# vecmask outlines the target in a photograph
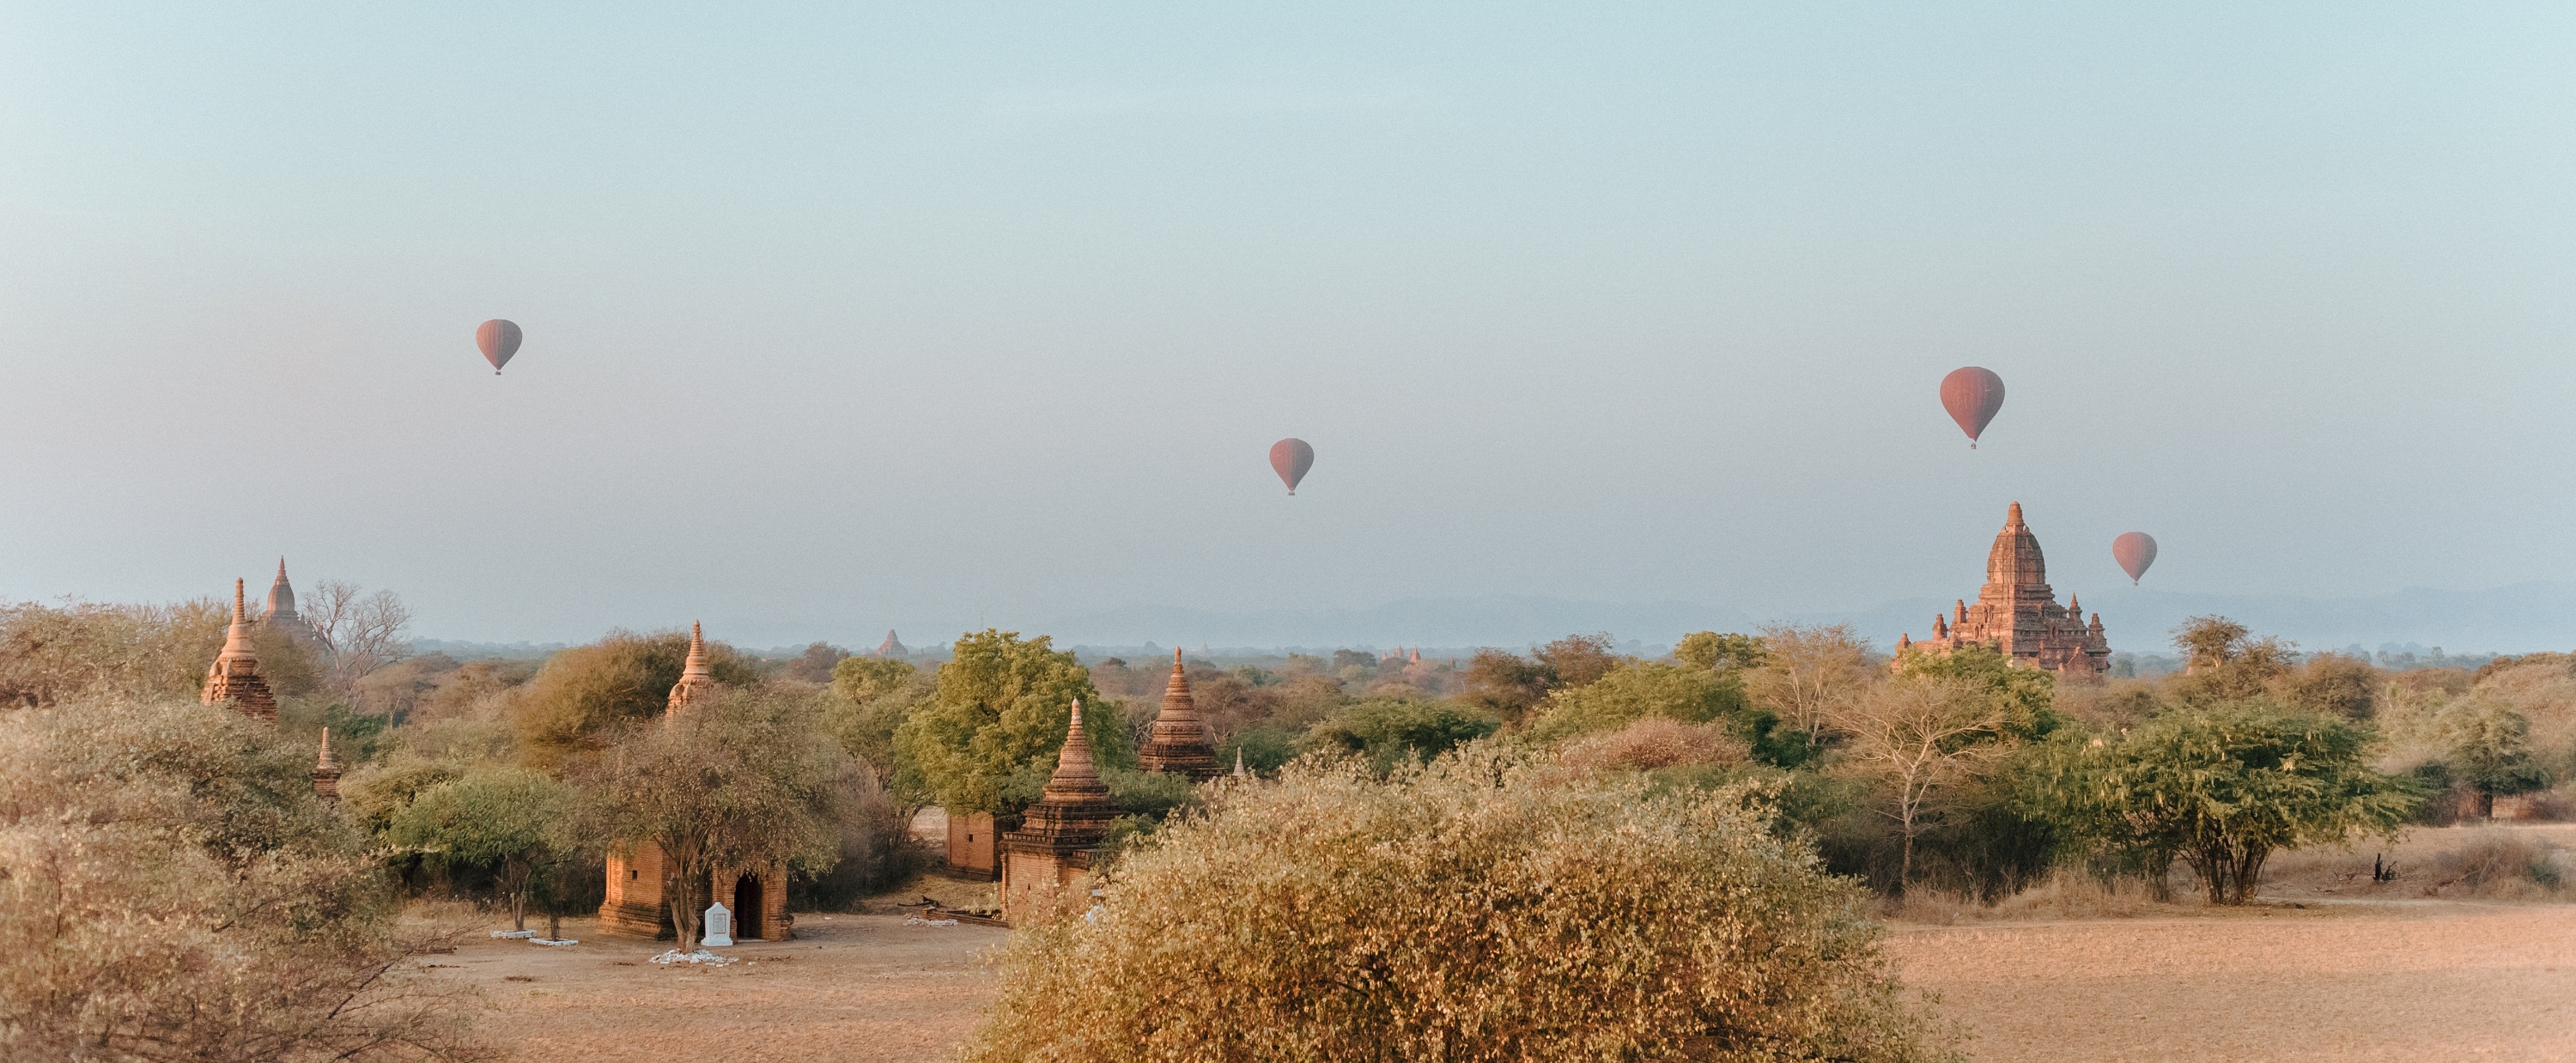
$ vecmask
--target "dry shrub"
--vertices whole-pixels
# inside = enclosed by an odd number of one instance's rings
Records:
[[[1804,846],[1774,837],[1740,792],[1649,794],[1641,776],[1571,775],[1532,754],[1483,741],[1427,765],[1402,765],[1384,780],[1359,763],[1300,760],[1273,782],[1220,788],[1207,811],[1176,818],[1107,874],[1096,910],[1027,920],[1006,950],[1000,1001],[965,1053],[969,1060],[1912,1060],[1953,1058],[1923,1015],[1906,1005],[1859,886],[1823,873]]]
[[[207,598],[168,605],[111,605],[73,601],[55,607],[32,603],[0,606],[0,706],[49,705],[83,694],[119,695],[145,698],[193,694],[223,642],[230,604]]]
[[[2465,887],[2470,896],[2502,900],[2535,900],[2562,897],[2566,890],[2565,849],[2525,832],[2508,829],[2487,829],[2472,833],[2464,844],[2435,858],[2436,882],[2424,892],[2437,893],[2454,886]]]
[[[1917,886],[1887,904],[1889,917],[1908,922],[1944,925],[1980,921],[2024,921],[2125,918],[2164,913],[2198,905],[2157,900],[2149,884],[2139,877],[2123,875],[2107,881],[2079,870],[2059,868],[2038,883],[1989,905],[1980,903],[1971,894]]]
[[[1690,724],[1658,717],[1637,720],[1621,730],[1584,738],[1567,744],[1559,753],[1560,762],[1575,768],[1648,770],[1687,765],[1732,765],[1744,763],[1750,756],[1749,746],[1729,734],[1723,724]]]
[[[426,978],[406,962],[418,944],[395,939],[389,898],[362,836],[311,794],[306,751],[229,712],[195,704],[85,700],[0,715],[0,1058],[122,1060],[375,1060],[472,1058],[457,990]]]

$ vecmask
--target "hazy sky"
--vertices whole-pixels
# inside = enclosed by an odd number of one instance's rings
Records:
[[[2006,501],[2024,501],[2059,588],[2112,604],[2114,534],[2154,533],[2160,589],[2342,595],[2576,579],[2576,358],[2576,9],[2565,5],[1617,5],[1019,5],[828,6],[53,4],[16,0],[0,24],[0,597],[154,600],[213,593],[274,565],[400,590],[432,637],[567,640],[697,619],[747,645],[1049,624],[1126,605],[1322,608],[1489,594],[1706,602],[1759,616],[1973,592]],[[1939,376],[1964,363],[2001,372],[2011,397],[1974,453],[1935,402]],[[524,351],[495,379],[471,342],[486,317],[524,325]],[[1264,464],[1283,435],[1313,442],[1316,470],[1290,499]]]

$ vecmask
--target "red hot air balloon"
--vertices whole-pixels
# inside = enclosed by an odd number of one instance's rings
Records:
[[[1982,367],[1970,366],[1958,369],[1945,376],[1940,387],[1940,396],[1945,409],[1971,440],[1972,450],[1984,429],[2000,409],[2005,397],[2004,383],[1998,375]]]
[[[494,318],[481,324],[476,331],[476,340],[484,356],[494,366],[496,375],[500,375],[502,367],[514,356],[521,344],[522,334],[520,327],[511,321]]]
[[[1296,488],[1313,464],[1314,454],[1312,447],[1304,441],[1296,438],[1288,438],[1277,441],[1269,450],[1270,465],[1289,489],[1289,494],[1294,496]]]
[[[2113,543],[2113,553],[2118,564],[2132,577],[2133,587],[2152,564],[2157,554],[2157,544],[2151,536],[2140,532],[2130,532],[2118,536]]]

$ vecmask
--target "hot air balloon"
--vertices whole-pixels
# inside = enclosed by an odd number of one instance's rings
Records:
[[[1972,450],[1984,429],[1999,410],[2005,398],[2005,385],[1998,375],[1982,367],[1970,366],[1955,370],[1943,378],[1940,389],[1941,400],[1948,413],[1971,440]]]
[[[2157,544],[2151,536],[2140,532],[2130,532],[2118,536],[2113,543],[2113,553],[2118,564],[2132,577],[2133,587],[2152,564],[2157,554]]]
[[[500,375],[502,367],[513,357],[521,344],[522,334],[520,327],[513,322],[501,318],[483,322],[476,331],[476,340],[484,356],[494,366],[496,375]]]
[[[1296,488],[1313,464],[1314,454],[1312,447],[1304,441],[1296,438],[1288,438],[1277,441],[1269,450],[1270,465],[1289,489],[1289,494],[1294,496]]]

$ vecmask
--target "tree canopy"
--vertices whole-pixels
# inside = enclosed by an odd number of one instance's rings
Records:
[[[892,741],[897,755],[909,761],[941,805],[953,814],[972,812],[1013,813],[1037,799],[1068,732],[1073,702],[1080,699],[1095,761],[1108,768],[1133,768],[1136,758],[1118,707],[1100,696],[1085,669],[1071,653],[1055,650],[1047,636],[1024,640],[1016,633],[990,629],[959,638],[950,661],[940,667],[935,692],[897,728]]]

